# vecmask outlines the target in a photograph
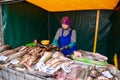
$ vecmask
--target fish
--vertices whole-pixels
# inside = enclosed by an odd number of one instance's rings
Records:
[[[18,52],[14,53],[16,54],[9,55],[7,61],[9,61],[15,58],[22,56],[28,52],[25,50],[24,51]]]
[[[44,63],[51,58],[53,53],[51,52],[44,52],[44,54],[39,60],[39,62],[44,62]]]
[[[10,45],[2,45],[4,46],[0,46],[0,52],[5,51],[3,50],[7,50],[11,48]]]
[[[10,50],[6,50],[0,53],[0,55],[7,56],[10,54],[17,52],[20,48],[21,50],[21,47],[17,47],[17,48]]]

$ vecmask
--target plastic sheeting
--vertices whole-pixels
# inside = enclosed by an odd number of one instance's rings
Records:
[[[108,47],[109,50],[108,50],[108,55],[107,55],[109,58],[110,61],[112,61],[114,55],[116,53],[118,55],[118,59],[119,61],[118,62],[119,62],[119,66],[120,66],[120,11],[117,11],[112,15],[113,17],[112,17],[113,18],[113,24],[110,32],[110,38],[109,38],[109,47]],[[119,67],[120,68],[120,67]]]
[[[50,19],[50,23],[56,22],[57,23],[59,23],[59,26],[54,24],[50,24],[50,29],[51,33],[50,31],[51,34],[52,32],[51,37],[52,40],[53,36],[53,32],[56,32],[57,30],[57,28],[61,27],[60,22],[60,21],[64,15],[68,15],[71,18],[72,22],[71,27],[75,29],[77,33],[77,45],[79,49],[87,50],[89,51],[93,51],[94,37],[95,32],[96,16],[96,12],[98,11],[93,10],[95,11],[76,11],[56,13],[51,13]],[[98,34],[97,49],[96,53],[97,52],[98,52],[104,55],[107,55],[108,48],[108,44],[110,43],[108,43],[110,35],[110,31],[112,22],[111,19],[111,13],[112,15],[113,11],[104,11],[104,10],[100,12],[100,16]],[[55,21],[54,18],[54,17],[56,17]],[[56,21],[57,18],[57,22]]]
[[[26,44],[34,41],[34,39],[40,40],[38,41],[39,43],[41,39],[48,39],[48,12],[45,11],[39,8],[28,3],[23,2],[19,2],[21,3],[17,3],[8,5],[3,5],[2,8],[3,24],[4,34],[4,38],[5,44],[13,45],[11,46],[13,47],[17,47],[17,46]]]
[[[110,9],[110,10],[114,9],[119,1],[120,0],[38,0],[40,1],[36,0],[27,0],[27,1],[40,7],[44,9],[52,12],[60,11],[64,11],[79,10],[90,10],[105,9]]]
[[[52,22],[53,16],[56,17],[57,20],[60,25],[60,21],[64,15],[68,15],[71,19],[72,22],[71,27],[75,29],[77,33],[77,45],[79,49],[87,50],[92,51],[93,49],[93,45],[94,39],[93,41],[94,37],[95,25],[96,15],[96,11],[72,11],[74,12],[70,11],[72,12],[67,12],[55,13],[51,13],[51,15],[54,15],[49,19],[51,19],[50,22]],[[55,28],[57,30],[53,30],[52,27],[55,27],[60,28],[61,26],[62,25],[56,26],[51,24],[50,26],[51,26],[50,30],[51,32],[55,32],[58,30]],[[52,39],[53,35],[53,33],[51,36]]]

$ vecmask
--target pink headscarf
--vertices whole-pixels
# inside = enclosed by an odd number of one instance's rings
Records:
[[[65,24],[70,25],[71,23],[71,21],[69,17],[68,16],[64,16],[61,21],[62,24]]]

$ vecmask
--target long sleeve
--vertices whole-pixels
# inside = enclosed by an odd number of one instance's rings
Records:
[[[71,42],[75,42],[76,44],[76,31],[74,30],[72,30],[71,38]]]
[[[62,28],[59,28],[56,33],[56,34],[52,43],[53,46],[58,46],[58,40],[62,33],[61,34]]]
[[[71,41],[69,45],[67,45],[71,48],[75,45],[76,41],[76,31],[74,30],[72,30],[71,39]]]
[[[59,28],[57,31],[54,39],[58,40],[62,33],[62,28]]]

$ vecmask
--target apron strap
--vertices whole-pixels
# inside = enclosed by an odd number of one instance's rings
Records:
[[[73,28],[71,28],[70,32],[70,36],[72,34]],[[63,37],[64,30],[62,27],[62,35]]]

